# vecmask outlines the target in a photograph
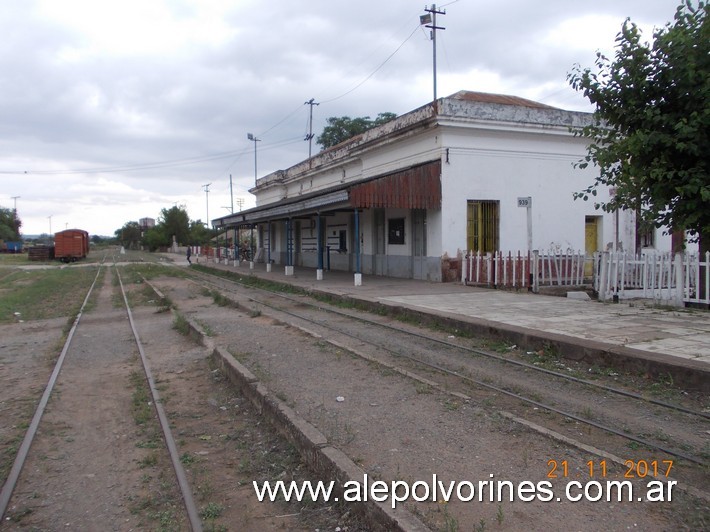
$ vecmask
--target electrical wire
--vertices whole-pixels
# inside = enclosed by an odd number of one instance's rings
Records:
[[[416,32],[420,27],[419,22],[414,29],[404,41],[376,68],[370,74],[357,84],[353,87],[344,93],[340,95],[333,98],[327,99],[319,102],[323,104],[332,102],[342,98],[353,92],[361,86],[376,74],[404,45]]]
[[[264,136],[280,125],[287,120],[296,114],[298,111],[303,109],[303,105],[299,105],[296,109],[284,118],[268,129],[258,135],[259,137]]]
[[[0,171],[1,175],[15,175],[19,174],[36,175],[52,175],[85,174],[110,173],[161,168],[167,168],[177,166],[183,166],[232,157],[238,152],[232,151],[228,152],[207,156],[178,159],[160,162],[131,165],[108,167],[100,167],[79,169],[57,170],[39,170],[9,171]]]
[[[186,166],[199,163],[235,157],[226,169],[228,170],[249,150],[245,149],[206,156],[179,159],[142,164],[107,167],[98,167],[79,169],[55,170],[35,170],[13,171],[0,170],[0,175],[61,175],[111,173],[169,168],[179,166]],[[412,37],[421,26],[418,22],[417,25],[412,31],[389,56],[366,77],[346,92],[340,95],[320,102],[321,103],[329,103],[340,99],[350,94],[360,87],[370,79],[394,57],[399,51]],[[296,109],[274,125],[257,135],[265,136],[296,114],[303,106],[299,105]],[[289,139],[285,141],[270,144],[261,151],[274,149],[297,142]],[[303,140],[299,137],[298,142]]]

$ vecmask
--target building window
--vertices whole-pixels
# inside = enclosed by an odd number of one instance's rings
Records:
[[[388,220],[388,245],[405,245],[405,218],[394,218]]]
[[[467,246],[470,251],[485,253],[498,251],[499,247],[499,201],[494,201],[468,200],[467,205]]]

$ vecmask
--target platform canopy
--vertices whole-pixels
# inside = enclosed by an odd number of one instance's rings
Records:
[[[214,224],[219,227],[235,226],[260,223],[295,217],[303,217],[329,211],[380,208],[433,209],[441,208],[441,160],[436,160],[384,175],[341,185],[271,203],[214,220]]]

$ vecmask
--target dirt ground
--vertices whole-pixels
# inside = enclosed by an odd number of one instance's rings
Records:
[[[10,530],[185,530],[189,528],[175,479],[144,384],[136,348],[124,310],[115,304],[117,295],[112,273],[105,274],[94,306],[84,314],[0,529]],[[208,363],[208,352],[174,330],[171,312],[162,312],[141,284],[128,284],[140,335],[152,368],[188,478],[206,530],[309,530],[360,529],[355,518],[342,508],[313,503],[303,506],[281,502],[267,505],[257,502],[250,480],[311,478],[295,451],[261,420],[248,403]],[[0,444],[5,478],[61,347],[65,319],[8,324],[1,327],[0,384]]]
[[[271,391],[324,433],[328,440],[341,449],[373,479],[415,481],[431,479],[433,474],[446,481],[505,480],[515,482],[548,480],[549,460],[567,461],[570,469],[569,479],[589,481],[588,462],[600,458],[561,444],[508,420],[483,404],[473,404],[403,377],[389,370],[363,360],[248,309],[246,300],[242,311],[218,307],[197,288],[169,277],[155,281],[178,305],[181,311],[191,316],[208,330],[216,343],[224,346],[237,358],[250,368]],[[575,530],[623,529],[674,530],[685,526],[692,528],[705,510],[677,495],[673,503],[559,502],[437,502],[408,503],[407,507],[433,529],[445,530],[524,529]],[[553,480],[555,495],[562,495],[564,481]],[[618,479],[623,471],[611,466],[608,479]],[[629,458],[650,458],[645,452],[631,450]],[[584,428],[578,427],[578,438],[584,440]]]
[[[162,277],[153,281],[174,303],[180,312],[199,322],[215,341],[250,368],[274,394],[314,425],[374,480],[430,481],[434,473],[441,481],[545,481],[550,470],[549,460],[568,461],[571,478],[587,481],[587,461],[600,459],[565,446],[498,415],[494,409],[449,395],[367,361],[250,310],[245,298],[243,310],[217,306],[201,287],[184,278]],[[94,307],[85,314],[27,463],[1,528],[10,530],[182,530],[188,526],[155,418],[137,419],[149,400],[141,394],[137,353],[123,310],[115,305],[116,289],[107,273]],[[152,294],[141,283],[127,282],[138,327],[206,530],[365,530],[348,505],[258,503],[252,487],[252,480],[317,480],[296,454],[208,362],[208,350],[178,333],[171,312],[162,312]],[[542,502],[409,502],[406,507],[434,530],[665,530],[692,529],[702,511],[680,495],[672,503]],[[51,370],[49,360],[58,353],[65,319],[3,325],[0,329],[0,433],[3,458],[13,455]],[[553,481],[556,496],[562,494],[562,480]],[[640,450],[628,458],[642,458]]]

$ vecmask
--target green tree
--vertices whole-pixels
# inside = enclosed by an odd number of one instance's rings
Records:
[[[167,240],[162,245],[168,246],[172,244],[172,239],[174,235],[177,243],[183,245],[188,242],[190,234],[190,221],[188,213],[184,207],[173,206],[171,209],[162,208],[156,227],[160,229]]]
[[[149,229],[143,234],[142,243],[152,252],[162,247],[167,247],[171,244],[171,240],[169,236],[165,234],[165,228],[161,225],[157,225],[157,226]]]
[[[133,249],[137,249],[141,241],[141,226],[136,222],[127,222],[124,226],[116,230],[114,234],[119,243],[126,248]]]
[[[577,133],[591,140],[586,158],[579,166],[596,165],[601,173],[594,183],[574,196],[585,199],[595,196],[595,207],[611,212],[617,209],[632,209],[638,211],[646,222],[657,227],[666,226],[672,230],[688,230],[694,240],[703,235],[710,239],[710,179],[708,173],[710,145],[710,32],[707,2],[700,2],[695,8],[689,0],[677,8],[673,23],[654,31],[652,44],[642,42],[639,28],[627,18],[617,38],[615,55],[612,61],[598,52],[594,69],[577,67],[568,75],[569,83],[595,105],[594,124]],[[597,191],[612,186],[617,192],[608,200],[600,199]]]
[[[191,245],[203,245],[208,244],[215,235],[215,231],[212,230],[204,225],[200,220],[191,221],[189,228],[189,238],[188,243]]]
[[[374,127],[381,125],[394,119],[398,116],[392,112],[379,113],[376,119],[371,120],[369,116],[363,117],[351,118],[347,116],[339,117],[331,117],[326,120],[328,125],[324,127],[322,134],[316,138],[316,142],[324,149],[331,147],[360,134]]]
[[[21,220],[17,218],[14,209],[0,208],[0,239],[7,241],[16,241],[20,239],[20,228],[22,224]]]

